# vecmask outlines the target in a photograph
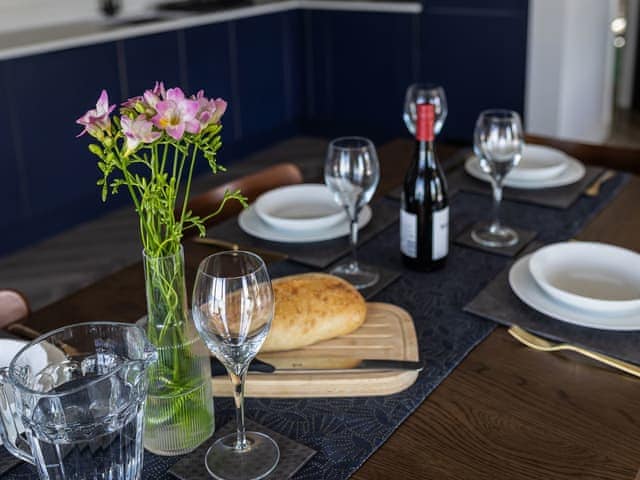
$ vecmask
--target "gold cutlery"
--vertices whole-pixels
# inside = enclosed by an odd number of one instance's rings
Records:
[[[598,196],[600,192],[601,186],[616,175],[616,170],[609,169],[604,172],[584,191],[585,195],[589,196],[594,197]]]
[[[534,335],[527,331],[517,326],[513,326],[508,329],[509,333],[520,342],[534,349],[547,352],[565,350],[575,352],[605,364],[611,367],[618,369],[635,376],[640,377],[640,367],[611,357],[606,355],[594,352],[580,347],[565,343],[555,343]]]
[[[243,247],[236,243],[214,238],[204,237],[194,237],[192,240],[197,243],[218,247],[229,250],[245,250],[250,251],[261,256],[274,257],[283,259],[288,258],[286,254],[253,247]]]

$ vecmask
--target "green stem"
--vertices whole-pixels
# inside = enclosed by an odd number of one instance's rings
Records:
[[[187,182],[184,195],[182,211],[180,221],[179,223],[182,228],[183,225],[189,199],[191,184],[192,177],[195,163],[196,156],[198,151],[198,146],[194,144],[193,149]]]

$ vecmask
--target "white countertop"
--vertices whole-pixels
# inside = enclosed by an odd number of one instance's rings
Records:
[[[276,0],[242,7],[232,7],[209,13],[171,12],[152,12],[145,14],[150,16],[156,13],[165,18],[153,22],[127,25],[126,20],[144,18],[139,15],[129,18],[125,17],[114,20],[101,20],[81,21],[5,32],[0,34],[0,60],[88,45],[127,38],[250,17],[298,9],[331,10],[417,14],[422,11],[421,1],[339,0]]]

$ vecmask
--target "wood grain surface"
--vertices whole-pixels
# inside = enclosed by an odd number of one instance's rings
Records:
[[[413,320],[406,310],[391,304],[377,302],[367,303],[367,314],[365,322],[360,328],[350,334],[324,341],[296,350],[274,354],[280,357],[300,358],[309,357],[340,359],[346,357],[356,357],[372,359],[391,359],[417,361],[419,357],[418,345]],[[281,398],[365,396],[388,395],[404,390],[414,384],[419,373],[414,371],[396,371],[384,370],[372,371],[361,370],[342,372],[319,372],[309,371],[273,373],[269,374],[249,373],[246,382],[246,397]],[[224,396],[232,396],[232,387],[227,377],[214,377],[212,381],[214,394]]]
[[[640,381],[594,364],[579,357],[534,351],[524,347],[499,328],[472,352],[354,476],[357,480],[394,479],[475,480],[536,479],[634,480],[640,466]],[[66,324],[94,320],[133,321],[145,313],[143,276],[141,265],[133,265],[33,314],[24,322],[35,330],[44,331]],[[613,201],[577,237],[584,240],[600,240],[640,251],[640,180],[635,177]],[[378,193],[382,194],[400,183],[410,159],[411,141],[395,141],[379,149],[382,177]],[[198,261],[213,251],[211,247],[185,242],[188,283],[192,281]],[[439,146],[440,157],[444,159],[456,149]]]

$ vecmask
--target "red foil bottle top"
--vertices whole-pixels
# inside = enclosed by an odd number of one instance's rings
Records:
[[[434,138],[433,126],[434,128],[434,116],[435,116],[433,104],[427,103],[423,104],[417,104],[416,140],[421,141],[432,141]]]

